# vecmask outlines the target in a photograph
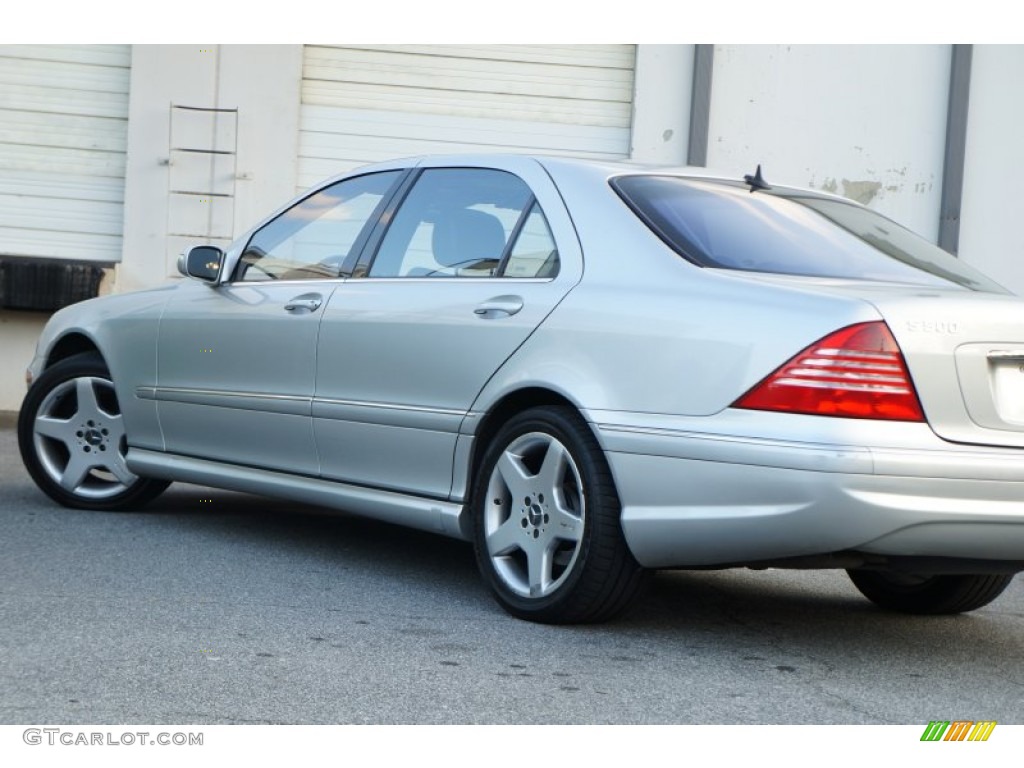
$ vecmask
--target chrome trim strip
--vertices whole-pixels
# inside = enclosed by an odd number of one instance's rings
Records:
[[[842,445],[790,442],[773,439],[687,432],[649,427],[636,427],[597,423],[601,442],[608,453],[635,454],[715,462],[731,465],[750,465],[776,468],[810,470],[827,473],[837,472],[863,474],[873,474],[875,470],[872,451],[866,448]]]
[[[198,405],[308,416],[318,419],[384,425],[456,433],[466,417],[479,416],[476,412],[447,408],[435,408],[394,403],[363,401],[255,392],[247,392],[180,387],[138,386],[135,391],[136,397],[142,399]]]
[[[384,403],[323,398],[314,398],[312,406],[312,414],[315,424],[335,422],[344,422],[422,430],[447,433],[457,433],[466,413],[460,410],[424,407],[389,403]]]
[[[753,466],[866,476],[870,475],[900,478],[919,478],[931,482],[941,482],[934,479],[991,482],[1024,483],[1024,467],[1019,448],[981,449],[973,451],[953,451],[948,448],[940,449],[871,447],[786,441],[762,438],[687,432],[677,430],[598,424],[601,439],[608,453],[695,460],[729,466]]]
[[[180,394],[219,397],[230,397],[289,400],[295,401],[310,402],[313,398],[306,396],[284,395],[268,393],[232,391],[228,390],[213,390],[193,388],[163,387],[145,387],[141,386],[136,388],[136,395],[144,399],[173,399],[169,396]]]
[[[741,437],[719,434],[689,431],[666,428],[650,427],[603,423],[594,423],[601,432],[617,432],[685,439],[699,439],[728,442],[749,443],[757,443],[771,446],[788,447],[803,447],[810,444],[798,442],[756,437]]]
[[[269,412],[291,415],[310,416],[313,397],[265,393],[169,387],[136,387],[136,396],[145,399],[151,399],[160,402],[174,402],[187,404]]]
[[[478,415],[474,412],[457,409],[449,409],[381,402],[364,401],[255,392],[176,387],[138,386],[136,390],[136,396],[142,399],[171,399],[165,396],[178,394],[203,396],[287,400],[301,402],[312,402],[318,404],[418,412],[462,417]]]
[[[987,358],[991,360],[997,360],[1009,362],[1024,362],[1024,350],[1018,350],[994,350],[987,354]]]
[[[485,284],[492,284],[499,285],[513,282],[517,284],[542,284],[551,283],[558,279],[558,275],[546,278],[530,277],[499,276],[477,277],[450,275],[438,275],[430,277],[418,276],[369,276],[349,280],[353,283],[382,283],[400,281],[404,283],[437,283],[441,281],[451,282],[456,280],[460,283],[476,285]]]
[[[465,417],[469,412],[456,409],[445,409],[389,403],[314,397],[313,400],[316,405],[333,405],[353,407],[406,411],[454,416],[461,418]]]

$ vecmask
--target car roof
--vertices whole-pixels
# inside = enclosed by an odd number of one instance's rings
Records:
[[[486,167],[495,163],[504,164],[512,160],[537,162],[554,176],[565,173],[585,176],[609,178],[633,174],[674,176],[682,178],[746,186],[742,175],[696,166],[651,163],[626,159],[593,159],[564,156],[520,153],[461,153],[457,154],[436,154],[412,156],[366,165],[335,177],[332,181],[359,173],[407,168],[428,164],[435,167],[445,165]],[[832,199],[857,205],[850,199],[821,190],[773,182],[769,173],[766,181],[776,193],[804,195]]]

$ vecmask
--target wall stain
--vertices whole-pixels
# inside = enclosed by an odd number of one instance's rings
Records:
[[[882,187],[882,182],[865,180],[853,181],[845,179],[842,180],[843,196],[862,204],[867,205],[877,196]]]

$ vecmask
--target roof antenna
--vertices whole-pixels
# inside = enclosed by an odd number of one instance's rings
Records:
[[[750,186],[750,192],[752,193],[756,190],[766,190],[771,189],[771,186],[767,184],[763,178],[760,164],[758,164],[754,175],[744,175],[744,182]]]

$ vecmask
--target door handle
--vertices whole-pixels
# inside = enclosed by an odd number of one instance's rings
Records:
[[[520,296],[508,295],[495,297],[481,303],[474,309],[474,313],[484,319],[492,319],[504,316],[510,316],[516,314],[523,308],[524,304],[523,300]]]
[[[318,294],[304,294],[291,299],[288,303],[283,306],[285,310],[291,312],[302,310],[313,312],[321,306],[322,302],[322,295]]]

